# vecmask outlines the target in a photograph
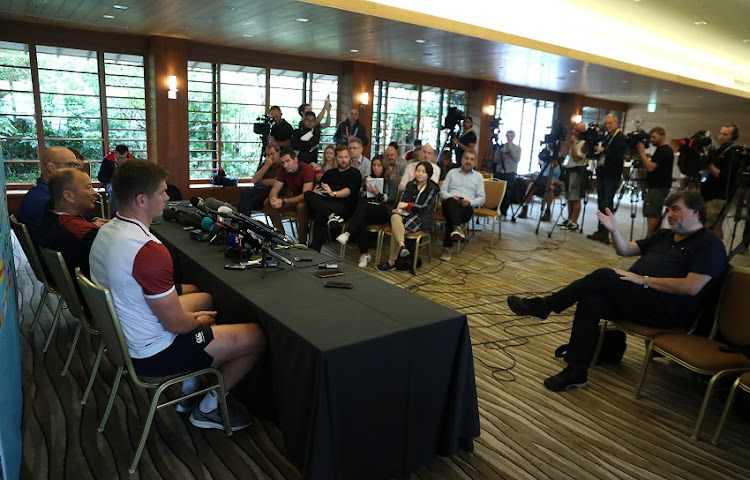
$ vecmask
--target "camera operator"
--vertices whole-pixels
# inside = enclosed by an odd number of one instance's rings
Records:
[[[451,134],[451,142],[456,152],[457,164],[463,157],[464,151],[471,149],[475,149],[477,137],[473,129],[473,119],[469,116],[465,116],[463,123],[464,130],[462,135],[457,138],[455,134]]]
[[[672,172],[674,160],[674,153],[671,147],[666,144],[666,134],[663,127],[655,127],[650,130],[650,143],[657,148],[651,155],[645,154],[645,146],[643,142],[638,142],[637,147],[641,162],[646,171],[646,194],[643,206],[643,214],[647,219],[648,225],[646,238],[655,232],[660,226],[664,202],[670,191],[672,180]]]
[[[284,118],[283,120],[280,107],[276,106],[272,106],[269,112],[270,117],[273,119],[273,126],[271,127],[269,141],[277,144],[281,147],[287,146],[291,146],[293,130],[293,128]]]
[[[625,136],[618,127],[618,118],[613,114],[609,114],[604,117],[604,125],[607,135],[603,141],[604,145],[595,147],[595,151],[600,153],[597,169],[597,186],[598,208],[604,215],[607,209],[613,210],[614,206],[614,199],[622,174],[625,153],[627,148]],[[605,243],[610,243],[608,231],[600,221],[596,233],[588,235],[587,238]]]
[[[513,198],[513,193],[518,164],[521,157],[521,147],[513,143],[515,136],[515,132],[509,129],[506,133],[507,143],[497,146],[495,150],[493,162],[495,166],[494,178],[505,180],[507,181],[506,192],[501,205],[501,219],[505,219],[509,207]]]
[[[586,123],[580,122],[574,126],[571,136],[569,146],[570,149],[564,165],[567,171],[566,188],[566,198],[568,205],[568,218],[560,224],[561,229],[565,230],[576,231],[579,227],[577,221],[580,215],[582,194],[585,190],[587,181],[586,168],[587,161],[584,152],[585,140],[579,138],[580,134],[586,131]]]
[[[730,123],[722,127],[718,136],[719,146],[713,153],[708,166],[704,172],[704,178],[701,187],[701,192],[707,204],[707,219],[705,225],[713,230],[719,237],[723,238],[722,224],[727,212],[727,204],[733,198],[737,184],[737,176],[740,166],[739,162],[735,157],[739,151],[740,145],[735,143],[739,136],[738,126]]]

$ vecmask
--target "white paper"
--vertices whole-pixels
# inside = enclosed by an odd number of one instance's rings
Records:
[[[378,193],[383,193],[383,178],[371,178],[367,179],[367,185],[375,185],[378,189]],[[373,195],[369,190],[366,193],[367,198],[371,198],[375,197],[374,193]]]

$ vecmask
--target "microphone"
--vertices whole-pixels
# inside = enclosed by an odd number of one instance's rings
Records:
[[[213,233],[218,233],[220,230],[219,226],[217,226],[214,222],[214,220],[208,217],[204,217],[201,222],[201,225],[202,229],[208,232]]]
[[[235,233],[229,233],[225,238],[224,243],[227,248],[233,250],[241,250],[243,247],[242,236]]]

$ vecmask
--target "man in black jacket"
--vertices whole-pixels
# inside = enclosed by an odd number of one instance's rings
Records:
[[[369,143],[366,128],[358,121],[359,112],[357,108],[352,107],[349,112],[348,119],[341,122],[337,127],[337,129],[334,135],[334,139],[337,144],[346,145],[350,136],[355,136],[361,139],[363,147],[366,147]]]
[[[607,114],[604,119],[604,126],[608,134],[603,141],[604,145],[595,147],[600,156],[596,172],[597,176],[597,185],[598,207],[600,212],[605,213],[607,209],[614,210],[614,197],[621,178],[624,161],[624,156],[627,148],[624,134],[619,130],[617,117],[613,114]],[[600,221],[597,232],[587,236],[587,238],[609,244],[609,235],[604,225]]]

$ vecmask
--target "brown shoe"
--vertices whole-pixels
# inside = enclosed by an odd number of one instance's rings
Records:
[[[598,231],[594,233],[586,236],[588,237],[586,238],[602,242],[606,242],[608,240],[608,236],[605,232]]]

